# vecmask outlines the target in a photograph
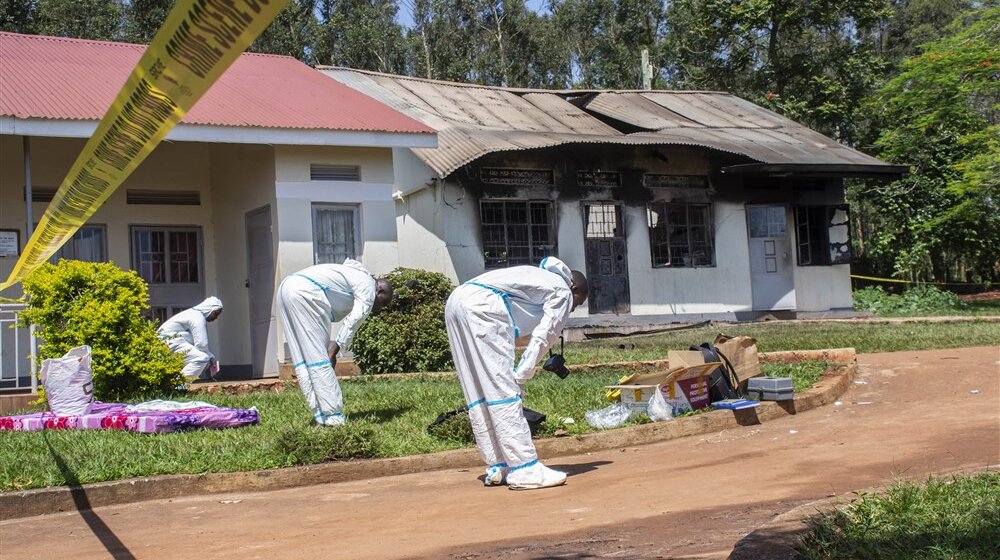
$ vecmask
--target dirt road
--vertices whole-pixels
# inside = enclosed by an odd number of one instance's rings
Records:
[[[919,480],[928,474],[1000,464],[1000,347],[861,355],[858,379],[836,407],[832,405],[766,424],[656,444],[551,460],[547,463],[572,473],[566,487],[524,493],[480,486],[478,470],[455,470],[261,493],[218,495],[133,504],[1,522],[0,555],[3,559],[74,558],[288,558],[359,559],[422,558],[724,558],[739,538],[779,513],[806,502],[882,484],[898,476]]]

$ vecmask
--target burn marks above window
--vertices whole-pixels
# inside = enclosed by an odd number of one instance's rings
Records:
[[[360,181],[360,166],[342,165],[310,164],[310,181]]]
[[[611,188],[620,187],[622,183],[620,173],[615,171],[577,171],[577,182],[580,187],[599,188]]]
[[[706,176],[690,175],[644,174],[644,183],[647,188],[677,188],[708,189],[708,180]]]
[[[485,167],[480,169],[480,181],[485,184],[512,186],[550,186],[554,185],[554,175],[552,170],[536,169],[494,168]]]

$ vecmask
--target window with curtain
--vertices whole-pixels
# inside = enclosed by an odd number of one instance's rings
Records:
[[[66,259],[90,262],[107,262],[107,254],[106,227],[102,225],[84,225],[50,258],[50,262],[56,263],[61,259]]]
[[[647,211],[653,267],[693,267],[714,265],[713,228],[711,213],[711,205],[678,203],[655,202],[648,205]]]
[[[315,264],[332,263],[343,263],[347,258],[358,259],[360,234],[359,230],[358,209],[352,206],[317,204],[313,206],[313,230],[314,260]]]

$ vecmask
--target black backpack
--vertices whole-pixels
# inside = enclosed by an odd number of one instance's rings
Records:
[[[701,352],[706,363],[715,362],[722,362],[721,366],[711,373],[709,377],[709,392],[710,402],[714,402],[729,399],[745,399],[746,395],[740,388],[733,366],[725,355],[717,348],[708,343],[704,343],[700,346],[691,346],[689,350]]]

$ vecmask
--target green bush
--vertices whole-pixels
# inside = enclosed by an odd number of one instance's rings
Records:
[[[92,350],[92,368],[95,397],[100,400],[122,400],[137,396],[167,392],[184,382],[181,373],[183,358],[173,353],[156,335],[156,326],[141,314],[149,307],[147,285],[134,271],[124,271],[110,263],[89,263],[62,259],[58,265],[46,264],[37,269],[23,281],[24,292],[29,298],[29,306],[19,317],[23,324],[35,324],[41,341],[38,359],[61,357],[74,346],[89,345]]]
[[[388,373],[450,370],[453,366],[444,321],[444,307],[453,286],[445,275],[418,269],[398,268],[384,277],[393,285],[395,297],[392,302],[379,312],[369,317],[358,331],[351,346],[355,361],[363,373]]]
[[[855,309],[861,311],[866,311],[879,315],[908,315],[938,313],[965,309],[967,305],[956,294],[928,285],[919,285],[908,289],[900,295],[887,292],[882,288],[877,286],[871,286],[853,292],[853,301]]]

